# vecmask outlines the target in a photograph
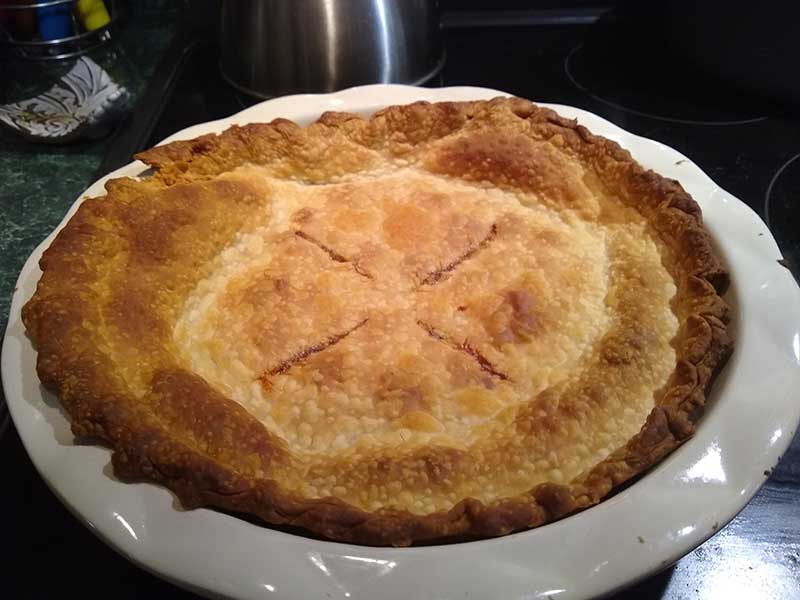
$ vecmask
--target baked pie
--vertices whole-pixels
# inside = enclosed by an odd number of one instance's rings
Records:
[[[550,111],[515,97],[486,101],[392,106],[367,119],[352,114],[326,113],[307,128],[282,119],[152,148],[137,157],[152,168],[151,176],[110,180],[106,197],[87,199],[45,252],[37,292],[23,310],[24,323],[38,347],[38,373],[44,385],[58,394],[77,436],[98,439],[110,446],[116,475],[166,484],[186,507],[209,506],[258,517],[267,523],[289,525],[335,540],[388,545],[497,536],[541,525],[597,503],[624,482],[647,469],[692,435],[714,378],[731,351],[724,291],[728,276],[715,255],[698,206],[678,183],[641,168],[621,147]]]

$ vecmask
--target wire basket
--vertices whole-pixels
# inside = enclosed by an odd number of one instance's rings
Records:
[[[69,14],[73,24],[73,31],[80,32],[65,37],[45,40],[35,34],[29,39],[22,39],[8,23],[0,22],[0,44],[9,47],[14,54],[22,58],[37,60],[59,60],[79,56],[103,45],[111,40],[117,25],[124,15],[125,6],[123,0],[104,0],[110,19],[105,25],[91,31],[82,31],[74,16],[73,6],[79,0],[52,0],[11,3],[0,0],[0,14],[10,15],[14,13],[26,16],[29,22],[34,22],[40,9],[69,5]]]

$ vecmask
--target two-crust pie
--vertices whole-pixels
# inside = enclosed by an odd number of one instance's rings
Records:
[[[285,120],[234,127],[223,133],[157,147],[138,156],[154,170],[148,178],[111,180],[105,197],[86,200],[44,254],[38,291],[23,311],[24,322],[39,348],[38,371],[43,383],[58,394],[78,435],[98,438],[111,447],[117,475],[158,481],[172,489],[187,507],[210,506],[256,515],[268,523],[293,525],[333,539],[381,545],[494,536],[540,525],[596,503],[622,483],[658,461],[692,434],[712,381],[730,351],[724,290],[728,277],[715,257],[697,205],[678,184],[643,169],[620,146],[523,99],[393,106],[369,118],[330,112],[305,129]]]

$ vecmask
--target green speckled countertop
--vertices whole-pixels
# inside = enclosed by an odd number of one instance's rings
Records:
[[[50,145],[30,142],[3,128],[0,132],[0,331],[5,331],[11,298],[19,272],[33,249],[55,228],[71,205],[92,182],[110,143],[111,135],[95,141],[83,141],[66,145]],[[89,56],[108,71],[114,79],[130,91],[133,105],[140,96],[174,33],[175,27],[175,11],[163,3],[151,2],[147,8],[137,7],[121,27],[113,42],[101,50],[92,52]],[[16,69],[25,76],[17,80],[4,78],[1,102],[15,101],[37,94],[49,87],[74,61],[53,65],[19,60]],[[14,72],[14,66],[6,65],[2,71]]]

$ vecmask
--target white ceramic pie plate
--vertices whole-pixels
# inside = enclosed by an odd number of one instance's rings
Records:
[[[695,437],[627,490],[591,509],[545,527],[497,539],[453,545],[405,549],[373,548],[312,540],[264,528],[211,510],[182,511],[168,490],[151,484],[122,484],[111,475],[110,451],[96,446],[74,446],[67,422],[54,397],[41,388],[35,372],[36,355],[20,321],[20,309],[33,293],[40,273],[37,263],[55,232],[34,251],[22,270],[12,304],[2,357],[3,385],[13,419],[33,463],[60,499],[102,539],[140,566],[199,593],[238,598],[514,598],[585,598],[610,592],[670,565],[732,519],[755,493],[792,438],[800,416],[795,390],[800,389],[800,291],[788,271],[777,263],[781,253],[766,226],[752,210],[719,187],[685,156],[659,143],[636,136],[591,113],[565,106],[552,106],[564,116],[575,118],[594,132],[620,142],[642,164],[681,182],[702,207],[707,224],[733,277],[729,299],[735,310],[736,351],[712,393],[710,406]],[[284,117],[306,124],[328,109],[368,114],[387,105],[414,101],[485,99],[506,93],[480,88],[427,89],[390,85],[373,85],[325,95],[290,96],[264,102],[229,118],[191,127],[172,136],[168,141],[221,131],[229,126]],[[84,196],[102,195],[106,179],[139,174],[146,168],[137,161],[92,184]]]

